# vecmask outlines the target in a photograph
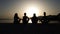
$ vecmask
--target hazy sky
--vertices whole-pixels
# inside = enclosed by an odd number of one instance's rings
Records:
[[[46,12],[48,16],[49,15],[51,14],[52,15],[58,15],[56,14],[60,13],[60,0],[0,0],[0,18],[11,18],[9,19],[13,18],[14,14],[17,12],[20,18],[22,18],[24,11],[25,13],[28,8],[26,7],[30,7],[33,6],[34,8],[34,6],[38,8],[39,15],[37,16],[41,15],[39,16],[43,15],[43,12]]]

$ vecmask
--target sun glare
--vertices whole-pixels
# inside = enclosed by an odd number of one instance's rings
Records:
[[[28,6],[30,7],[27,7],[26,12],[28,17],[32,17],[35,12],[37,17],[39,15],[39,11],[37,7],[32,6]]]

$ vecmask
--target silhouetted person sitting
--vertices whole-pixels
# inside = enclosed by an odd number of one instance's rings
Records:
[[[44,15],[41,21],[43,24],[47,24],[49,20],[47,19],[46,12],[44,12]]]
[[[26,15],[26,13],[24,13],[23,19],[23,23],[26,24],[28,23],[29,19]]]
[[[37,23],[38,19],[36,16],[36,14],[33,14],[33,17],[31,19],[32,23],[35,24]]]
[[[14,18],[14,24],[19,24],[21,19],[19,18],[17,13],[15,13]]]

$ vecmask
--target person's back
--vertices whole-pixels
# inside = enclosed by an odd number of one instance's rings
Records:
[[[38,19],[35,14],[34,15],[31,19],[33,24],[36,24],[38,20]]]
[[[23,19],[23,23],[26,24],[28,23],[29,19],[26,15],[26,13],[24,13]]]

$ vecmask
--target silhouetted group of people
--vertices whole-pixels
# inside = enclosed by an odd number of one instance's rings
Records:
[[[26,24],[28,23],[29,19],[31,19],[32,23],[32,24],[36,24],[38,22],[38,18],[35,13],[34,13],[32,18],[28,18],[30,17],[26,16],[26,13],[24,13],[23,19],[22,19],[19,18],[17,13],[15,13],[14,18],[14,24],[19,24],[21,20],[22,20],[23,23]],[[46,16],[46,12],[44,12],[44,16],[41,20],[42,24],[44,22],[47,22]]]
[[[25,24],[27,24],[29,20],[28,15],[27,17],[25,12],[23,18],[23,19],[21,19],[19,18],[17,13],[15,13],[14,18],[14,22],[15,24],[19,24],[21,20],[23,20],[21,21]],[[32,18],[30,18],[32,22],[33,23],[37,23],[38,19],[36,16],[36,13],[35,15],[34,13]]]

